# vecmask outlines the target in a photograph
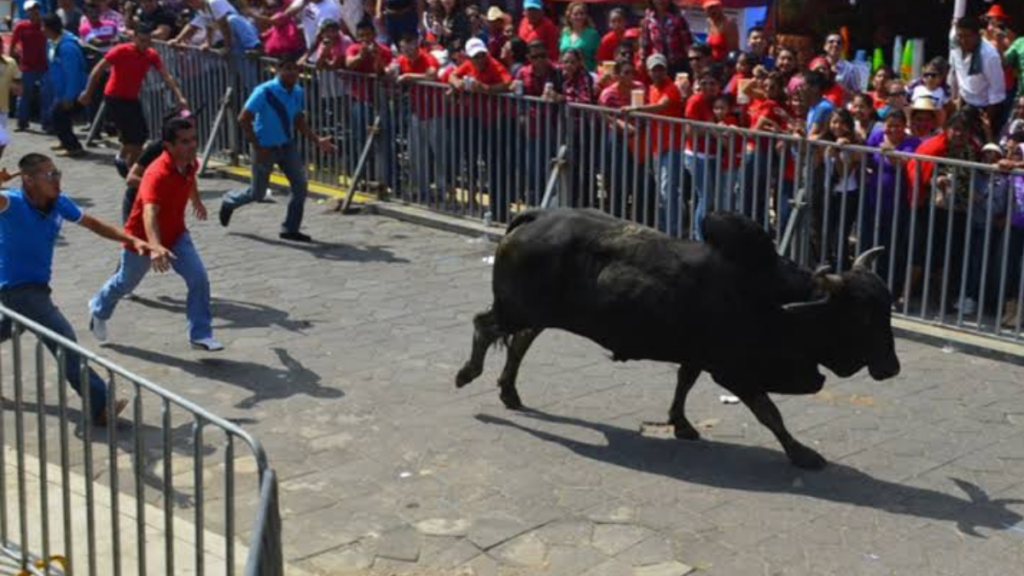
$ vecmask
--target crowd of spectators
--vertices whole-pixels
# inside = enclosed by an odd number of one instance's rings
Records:
[[[16,130],[24,130],[33,118],[58,135],[66,153],[81,153],[69,133],[70,114],[94,108],[87,92],[100,81],[86,83],[90,71],[119,54],[117,45],[132,41],[143,53],[150,48],[139,37],[216,52],[240,66],[253,54],[298,61],[322,71],[344,70],[385,75],[406,86],[429,80],[447,84],[453,93],[514,93],[556,102],[598,105],[620,111],[605,126],[630,152],[619,172],[650,178],[661,199],[657,225],[676,234],[681,230],[679,202],[694,201],[693,231],[699,239],[702,215],[719,208],[743,209],[784,229],[799,182],[799,148],[778,139],[752,138],[724,146],[719,136],[736,127],[837,144],[814,147],[813,229],[830,231],[814,238],[820,259],[836,264],[849,258],[846,239],[856,238],[861,246],[888,245],[896,256],[892,281],[899,294],[907,280],[919,288],[926,253],[945,267],[945,251],[927,247],[953,245],[952,264],[942,271],[959,287],[960,262],[969,261],[965,293],[952,299],[965,314],[974,314],[983,284],[981,261],[1008,259],[1008,275],[986,284],[1007,290],[1006,321],[1017,321],[1016,297],[1024,242],[1024,180],[1005,171],[1024,165],[1024,45],[997,4],[983,16],[965,16],[951,26],[949,53],[929,60],[915,79],[885,66],[874,69],[846,58],[851,49],[839,32],[826,35],[816,56],[808,59],[776,43],[760,25],[741,31],[718,0],[703,1],[706,35],[698,42],[685,13],[671,0],[650,0],[641,15],[619,8],[598,12],[592,3],[572,2],[556,17],[554,5],[540,0],[473,1],[455,0],[21,0],[8,51],[21,71]],[[894,159],[889,150],[999,165],[1005,177],[939,163]],[[637,113],[717,125],[723,129],[703,137],[683,136],[680,123],[649,121],[641,133],[630,120]],[[476,124],[493,150],[505,139],[480,118]],[[985,241],[985,231],[1010,226],[1009,243]],[[435,115],[418,99],[412,106],[413,123]],[[370,97],[352,93],[354,112],[367,113]],[[424,188],[431,169],[420,159],[415,180]],[[131,66],[161,69],[158,59],[144,63],[133,58]],[[910,235],[911,221],[937,222]],[[536,119],[527,122],[527,140],[537,139]],[[491,170],[490,190],[501,186]],[[137,134],[128,153],[138,154]],[[692,198],[684,198],[679,189],[692,190]],[[414,133],[409,140],[427,147]]]

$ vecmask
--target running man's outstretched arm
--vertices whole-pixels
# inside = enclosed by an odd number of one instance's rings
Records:
[[[123,232],[122,230],[88,214],[83,214],[79,224],[99,236],[111,240],[132,245],[138,253],[149,254],[154,258],[161,256],[173,258],[173,254],[165,248],[159,244],[153,244]]]

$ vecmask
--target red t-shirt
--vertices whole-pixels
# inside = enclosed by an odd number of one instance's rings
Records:
[[[22,72],[39,72],[47,70],[47,39],[41,25],[36,25],[28,20],[22,20],[15,24],[12,35],[12,45],[15,41],[20,44],[20,56],[19,67]]]
[[[671,79],[667,79],[660,85],[653,84],[648,87],[647,100],[648,104],[657,104],[667,98],[667,107],[653,114],[674,118],[683,118],[685,108],[681,92],[676,84]],[[651,136],[652,140],[652,148],[654,153],[659,153],[663,150],[678,150],[681,143],[683,128],[682,123],[668,122],[655,122]]]
[[[539,25],[533,26],[525,16],[521,21],[518,30],[518,35],[524,42],[528,43],[539,38],[545,45],[549,56],[552,60],[557,61],[559,54],[559,47],[560,33],[558,27],[554,24],[547,17],[543,17]]]
[[[842,108],[845,98],[845,94],[841,86],[837,83],[833,83],[830,87],[823,92],[823,96],[833,104],[837,108]]]
[[[742,163],[744,152],[744,143],[742,134],[730,134],[726,132],[722,132],[720,137],[722,154],[721,165],[722,169],[730,169],[740,166]],[[739,127],[739,120],[733,115],[729,115],[724,120],[717,122],[721,126],[726,126]],[[718,150],[719,144],[713,139],[711,144]]]
[[[431,119],[439,114],[443,92],[437,89],[427,88],[413,83],[409,89],[413,112],[421,120]],[[403,54],[398,57],[399,70],[401,74],[425,74],[431,67],[436,71],[439,67],[437,60],[426,49],[420,49],[415,59],[410,59]]]
[[[138,100],[144,79],[150,69],[162,70],[162,61],[158,53],[152,47],[142,52],[132,43],[126,43],[115,46],[103,57],[110,65],[110,74],[104,90],[104,95],[116,98]]]
[[[157,217],[162,246],[171,249],[176,242],[187,230],[185,224],[185,212],[192,191],[196,184],[197,163],[193,161],[183,175],[177,168],[169,153],[166,151],[145,170],[137,196],[125,226],[125,232],[139,238],[147,239],[143,218],[143,209],[146,204],[154,204],[160,207]]]
[[[714,121],[713,106],[713,99],[707,98],[702,94],[694,94],[688,99],[685,110],[685,118],[699,122],[705,122],[709,123]],[[707,138],[707,129],[696,128],[688,139],[687,148],[692,150],[694,141],[696,138],[696,150],[701,153],[705,152],[706,140],[711,142],[711,150],[708,151],[710,155],[714,155],[715,151],[713,138]]]
[[[393,58],[391,50],[386,46],[380,43],[376,43],[378,54],[376,61],[368,58],[348,68],[350,71],[366,74],[381,74],[387,66],[391,64]],[[356,77],[352,81],[351,92],[356,100],[367,101],[372,100],[373,80]],[[358,42],[348,47],[346,51],[346,59],[358,55],[363,45]]]
[[[602,37],[596,55],[596,59],[599,65],[605,61],[611,61],[615,59],[615,52],[624,36],[624,34],[619,34],[614,31],[610,31]]]
[[[473,65],[472,61],[468,59],[458,66],[453,73],[463,79],[470,77],[478,83],[489,86],[502,83],[507,84],[511,82],[512,78],[509,72],[499,61],[488,55],[487,62],[482,70]],[[499,109],[499,96],[473,94],[470,98],[472,113],[489,121],[496,121]],[[489,100],[490,106],[486,104]]]

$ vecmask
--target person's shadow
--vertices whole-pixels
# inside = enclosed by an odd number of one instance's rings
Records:
[[[307,253],[318,259],[333,261],[371,262],[400,263],[409,263],[409,260],[395,256],[393,252],[378,246],[365,246],[361,247],[348,244],[319,242],[301,243],[290,242],[248,233],[234,232],[230,234],[272,246],[288,248]]]
[[[215,329],[239,329],[269,327],[278,327],[293,332],[301,334],[303,329],[310,328],[314,321],[290,319],[289,312],[261,304],[222,298],[212,298],[211,303],[211,310],[213,318],[218,321],[226,321],[226,323],[214,326]],[[156,299],[134,297],[131,301],[146,307],[169,312],[184,313],[186,308],[186,300],[161,295]]]
[[[134,424],[131,403],[118,420],[114,432],[114,444],[120,452],[132,455],[136,453],[135,438],[137,433],[139,439],[143,485],[160,493],[166,491],[162,475],[157,472],[157,465],[164,461],[165,444],[163,427],[142,422]],[[172,427],[167,432],[168,453],[192,459],[197,453],[193,432],[193,422],[187,421]],[[94,473],[104,470],[110,462],[108,452],[110,427],[93,427],[90,440],[95,464]],[[85,424],[82,412],[78,409],[68,406],[66,411],[71,433],[81,441],[85,441]],[[191,508],[195,502],[193,494],[171,486],[166,490],[177,508]],[[61,417],[59,406],[44,405],[43,409],[44,417],[50,416],[55,421]],[[205,458],[217,453],[217,447],[205,442],[198,449],[198,454]],[[25,413],[40,413],[39,404],[32,402],[24,402],[21,409]],[[3,397],[1,406],[4,411],[14,412],[16,408],[14,401]],[[250,424],[252,419],[231,419],[237,425]],[[213,437],[211,430],[205,429],[204,438],[208,439]],[[150,420],[156,413],[150,411]],[[132,474],[128,473],[124,475],[125,480]],[[185,414],[174,418],[180,420]],[[171,463],[164,462],[165,467]]]
[[[548,423],[583,427],[603,434],[608,444],[593,444],[572,439],[493,415],[479,414],[476,419],[486,424],[499,425],[519,430],[542,440],[559,444],[583,457],[682,481],[719,488],[754,492],[787,493],[901,514],[953,523],[964,533],[980,538],[977,528],[1004,530],[1017,525],[1024,517],[1007,507],[1014,504],[1024,504],[1020,499],[991,499],[982,488],[963,480],[950,478],[966,495],[964,499],[930,489],[913,487],[878,479],[848,466],[833,462],[821,472],[805,473],[790,466],[781,451],[706,440],[694,442],[645,437],[636,431],[528,409],[521,412],[524,416]],[[795,478],[801,478],[801,483],[794,486]]]
[[[250,409],[265,401],[284,399],[302,393],[314,398],[331,399],[344,397],[344,392],[339,389],[321,385],[321,377],[315,372],[305,367],[282,348],[273,349],[284,368],[267,366],[253,362],[235,360],[224,358],[203,358],[196,362],[154,351],[118,344],[109,344],[107,348],[119,353],[160,365],[178,368],[198,377],[216,380],[247,390],[253,394],[234,405],[240,409]]]

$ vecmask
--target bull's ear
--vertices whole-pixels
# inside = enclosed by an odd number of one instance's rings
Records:
[[[814,278],[815,282],[819,289],[823,291],[827,294],[832,294],[838,292],[843,288],[845,281],[841,275],[828,273],[826,274],[816,274]]]

